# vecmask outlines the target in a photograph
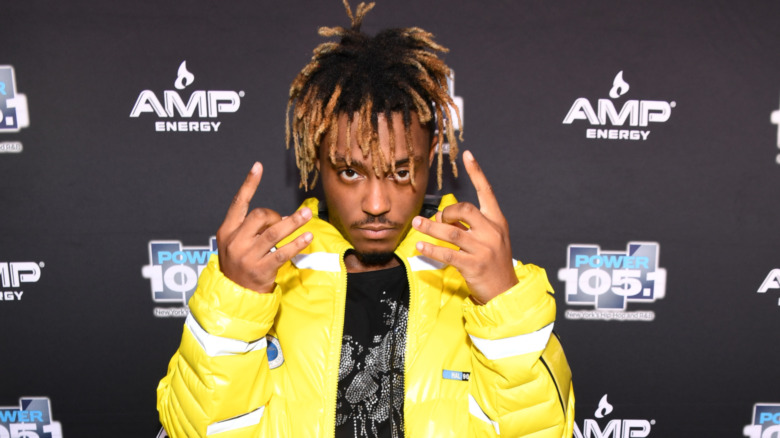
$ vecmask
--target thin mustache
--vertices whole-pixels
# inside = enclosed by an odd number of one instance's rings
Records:
[[[367,225],[376,223],[390,226],[396,228],[400,225],[389,220],[385,216],[370,216],[360,221],[353,223],[351,227],[358,228]]]

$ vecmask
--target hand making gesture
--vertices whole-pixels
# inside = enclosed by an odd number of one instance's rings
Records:
[[[447,207],[435,216],[436,221],[418,216],[413,221],[414,228],[423,233],[438,239],[459,246],[459,251],[425,242],[417,242],[417,249],[424,255],[432,259],[454,266],[464,278],[472,294],[472,298],[479,304],[485,304],[491,299],[515,285],[518,281],[513,267],[508,224],[500,209],[493,191],[482,170],[470,152],[466,150],[463,155],[465,168],[477,193],[479,208],[468,202],[461,202]]]
[[[275,250],[277,244],[311,219],[313,213],[307,208],[303,208],[291,215],[283,218],[275,211],[263,208],[256,208],[247,214],[250,202],[261,180],[263,169],[260,163],[256,162],[232,201],[224,221],[216,233],[220,267],[224,275],[240,286],[262,293],[273,292],[278,269],[310,243],[313,237],[310,232],[304,233],[292,241]]]

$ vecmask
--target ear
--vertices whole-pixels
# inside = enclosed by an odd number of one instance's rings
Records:
[[[437,135],[433,135],[432,137],[429,155],[429,168],[431,168],[434,160],[434,155],[435,157],[436,153],[438,142],[438,137]]]

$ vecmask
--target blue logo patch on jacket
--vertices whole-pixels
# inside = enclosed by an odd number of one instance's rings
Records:
[[[266,339],[268,343],[267,346],[267,354],[269,366],[270,369],[275,369],[282,365],[284,359],[280,344],[278,339],[270,335],[266,335]]]

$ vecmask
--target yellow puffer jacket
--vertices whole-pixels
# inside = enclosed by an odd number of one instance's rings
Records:
[[[278,272],[276,291],[262,295],[237,285],[223,276],[213,255],[189,304],[191,313],[186,320],[181,344],[157,390],[159,416],[170,437],[333,437],[335,432],[337,381],[340,358],[347,275],[342,256],[351,246],[330,223],[317,218],[317,200],[309,199],[302,205],[310,208],[316,217],[283,243],[308,230],[316,236],[310,245]],[[404,424],[406,437],[571,437],[574,417],[574,402],[570,371],[559,340],[552,332],[556,304],[544,270],[533,265],[516,264],[518,284],[481,307],[472,303],[462,277],[454,268],[423,257],[414,247],[418,240],[435,240],[412,229],[396,250],[408,273],[411,294],[405,362]],[[454,196],[446,195],[438,209],[455,202]]]

